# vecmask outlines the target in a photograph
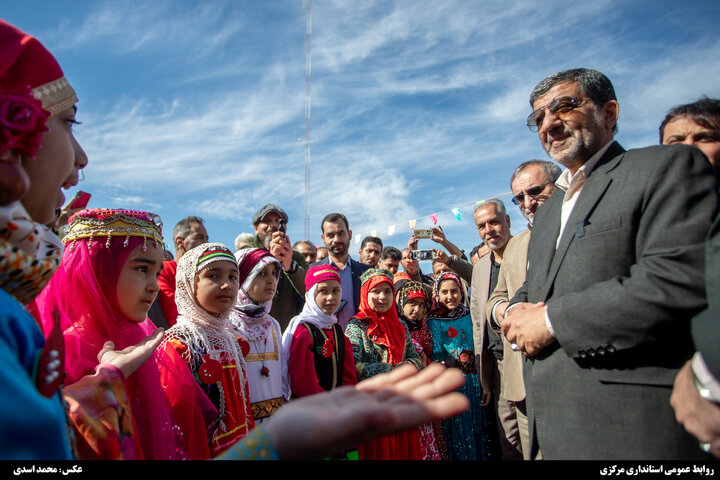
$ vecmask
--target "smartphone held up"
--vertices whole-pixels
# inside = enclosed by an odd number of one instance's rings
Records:
[[[69,207],[74,210],[83,209],[87,206],[91,197],[91,194],[83,191],[78,191],[71,201]]]

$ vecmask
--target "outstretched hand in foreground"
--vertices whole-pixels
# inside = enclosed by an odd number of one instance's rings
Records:
[[[159,328],[137,344],[128,347],[122,350],[114,350],[114,343],[110,341],[105,342],[103,348],[98,354],[98,361],[102,364],[104,363],[113,365],[120,369],[126,378],[136,371],[145,361],[147,361],[162,341],[165,329]]]
[[[377,436],[418,427],[426,423],[459,414],[469,408],[469,401],[463,394],[453,391],[464,384],[464,376],[460,370],[434,363],[419,372],[413,366],[407,365],[358,383],[355,387],[342,387],[330,392],[318,394],[294,400],[278,410],[267,424],[269,437],[282,459],[319,459],[362,444]]]

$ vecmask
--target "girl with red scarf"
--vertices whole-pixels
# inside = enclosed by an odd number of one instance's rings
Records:
[[[408,363],[420,370],[423,366],[405,324],[399,319],[394,300],[393,274],[385,269],[369,269],[361,277],[361,290],[359,311],[350,321],[346,329],[345,334],[352,344],[358,379],[363,380],[378,374],[388,372],[400,365]],[[423,453],[418,429],[413,429],[403,432],[379,437],[359,447],[358,452],[361,460],[423,460]]]

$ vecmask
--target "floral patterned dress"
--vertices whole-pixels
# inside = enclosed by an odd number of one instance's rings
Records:
[[[458,391],[468,397],[471,406],[467,411],[443,421],[443,433],[450,460],[475,460],[496,458],[497,446],[495,440],[496,433],[492,430],[496,428],[491,415],[493,410],[481,406],[482,389],[474,362],[475,357],[473,343],[472,319],[469,312],[454,319],[451,315],[444,317],[429,317],[427,323],[433,342],[432,360],[441,362],[449,366],[460,368],[465,376],[465,383]]]
[[[372,337],[368,335],[368,321],[352,318],[346,328],[345,335],[351,341],[359,381],[381,373],[390,372],[395,366],[388,362],[388,349],[383,345],[375,343]],[[422,460],[424,456],[421,445],[419,428],[403,432],[381,436],[357,448],[361,460]],[[412,363],[419,371],[422,367],[420,358],[415,348],[405,323],[400,321],[405,327],[405,346],[403,362]]]

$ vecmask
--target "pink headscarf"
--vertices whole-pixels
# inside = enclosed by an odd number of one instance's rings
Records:
[[[148,318],[140,324],[129,322],[120,312],[117,294],[117,280],[131,251],[143,242],[143,237],[130,237],[128,246],[123,246],[124,237],[113,237],[107,249],[105,238],[97,239],[88,246],[88,239],[77,239],[73,248],[65,251],[60,268],[35,301],[36,314],[46,334],[52,329],[53,311],[60,313],[60,324],[65,341],[66,359],[65,385],[72,383],[85,375],[91,374],[98,363],[97,356],[106,341],[114,341],[116,351],[134,345],[157,329]],[[190,432],[196,430],[198,425],[183,427],[178,424],[194,424],[185,418],[175,418],[170,408],[169,395],[191,394],[196,391],[197,385],[189,369],[176,368],[185,363],[165,356],[173,354],[156,351],[152,357],[127,378],[127,388],[133,415],[138,456],[144,459],[188,459],[194,449],[188,445]],[[175,368],[172,389],[161,388],[159,367]],[[210,402],[200,391],[198,400],[202,409]]]

